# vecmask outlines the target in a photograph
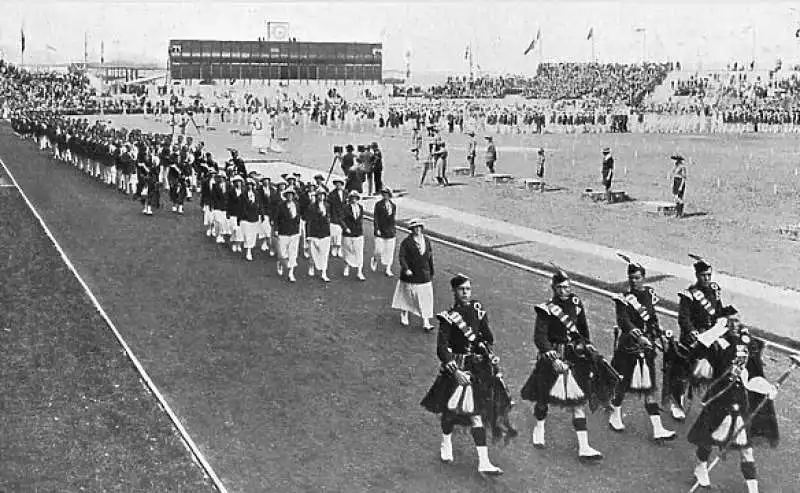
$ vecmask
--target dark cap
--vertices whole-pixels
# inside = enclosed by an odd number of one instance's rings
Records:
[[[551,265],[557,270],[553,275],[552,279],[552,283],[554,286],[570,280],[570,279],[567,273],[559,267],[551,263]]]
[[[459,273],[449,281],[452,289],[456,289],[461,286],[470,281],[470,278],[463,274]]]
[[[627,274],[630,275],[637,272],[641,272],[642,276],[646,276],[646,269],[641,263],[635,262],[629,257],[617,251],[618,256],[628,263],[627,270]]]
[[[712,270],[711,264],[706,261],[698,255],[690,254],[688,256],[696,261],[693,265],[696,274],[704,273],[708,272]]]

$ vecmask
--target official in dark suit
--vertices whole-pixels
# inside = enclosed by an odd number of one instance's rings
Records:
[[[344,273],[344,277],[348,276],[351,268],[357,269],[357,276],[359,280],[365,280],[363,273],[364,242],[363,231],[363,208],[359,203],[361,197],[359,193],[355,191],[351,191],[348,195],[348,204],[343,208],[342,223],[343,234],[342,243],[342,256],[345,262]]]
[[[385,187],[380,191],[383,198],[375,204],[373,214],[375,247],[371,260],[370,265],[373,272],[377,270],[378,265],[381,264],[385,266],[385,273],[388,278],[392,276],[391,266],[393,262],[395,245],[396,245],[396,205],[391,201],[392,193],[389,188]]]
[[[433,253],[430,242],[423,234],[424,224],[420,221],[415,219],[408,222],[412,233],[401,242],[398,255],[401,270],[400,277],[395,290],[391,308],[401,310],[401,323],[405,326],[409,325],[408,313],[413,313],[421,317],[423,321],[423,328],[430,332],[433,328],[431,321],[433,317],[433,296],[432,279],[434,275]]]

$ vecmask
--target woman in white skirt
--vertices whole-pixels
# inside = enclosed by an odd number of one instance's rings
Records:
[[[241,252],[242,248],[243,238],[241,228],[239,225],[239,219],[241,212],[241,208],[244,197],[243,183],[245,179],[240,175],[236,175],[231,178],[233,189],[228,192],[227,216],[231,233],[230,239],[232,252]]]
[[[210,169],[203,164],[205,173],[201,188],[201,201],[200,201],[203,213],[203,226],[206,227],[206,235],[210,238],[213,234],[213,226],[214,226],[212,205],[212,192],[215,182],[215,176],[217,172],[215,169]]]
[[[323,188],[318,188],[315,193],[315,202],[311,204],[306,212],[306,237],[309,245],[311,260],[308,271],[309,276],[314,276],[315,269],[319,271],[321,279],[326,282],[330,281],[327,275],[330,249],[330,239],[331,227],[329,213],[329,209],[326,203],[327,193]]]
[[[279,258],[277,264],[277,271],[279,276],[283,276],[284,268],[288,269],[288,278],[290,282],[295,282],[294,270],[297,265],[297,261],[300,233],[300,218],[299,207],[295,201],[296,193],[293,188],[288,188],[283,192],[284,200],[278,207],[275,216],[275,230],[277,233],[277,246]]]
[[[356,269],[358,280],[365,280],[363,273],[364,243],[363,230],[363,207],[359,204],[360,194],[354,190],[348,194],[348,203],[343,210],[342,221],[343,236],[342,237],[342,255],[345,262],[344,273],[345,277],[349,276],[350,268]]]
[[[391,266],[393,262],[394,252],[396,241],[396,205],[391,201],[392,193],[388,187],[384,187],[381,192],[383,198],[375,204],[373,215],[375,247],[370,266],[372,271],[376,271],[379,264],[385,265],[385,273],[388,278],[392,276]]]
[[[408,223],[412,233],[402,241],[399,250],[398,255],[401,271],[392,302],[392,308],[401,311],[401,324],[405,326],[409,325],[409,312],[421,317],[423,321],[423,328],[430,332],[433,328],[431,321],[433,317],[433,298],[432,279],[434,275],[433,254],[430,241],[423,235],[424,225],[421,221],[414,219]]]
[[[256,181],[252,178],[247,178],[247,189],[240,207],[239,226],[241,231],[243,244],[246,254],[246,260],[253,261],[252,250],[255,247],[260,227],[259,201],[256,192]]]
[[[215,237],[218,244],[225,243],[225,236],[231,234],[230,225],[227,216],[227,203],[229,188],[226,178],[223,174],[216,174],[216,183],[212,186],[211,201],[213,228],[212,232]]]
[[[331,222],[331,257],[341,257],[342,231],[342,218],[344,209],[347,204],[347,192],[344,188],[344,180],[337,178],[333,178],[334,189],[328,194],[328,201],[329,214]]]
[[[272,188],[270,177],[261,177],[261,187],[256,191],[259,198],[260,217],[258,239],[262,240],[261,250],[267,252],[271,258],[275,256],[273,238],[272,218],[274,197],[277,195],[277,191]]]

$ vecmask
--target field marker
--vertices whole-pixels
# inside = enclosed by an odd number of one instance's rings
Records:
[[[227,493],[227,490],[211,466],[181,423],[178,418],[135,355],[91,290],[79,273],[42,218],[17,181],[4,161],[0,157],[0,164],[8,177],[12,182],[31,211],[40,224],[67,266],[84,290],[121,345],[124,351],[149,389],[155,396],[180,434],[186,446],[220,493]]]

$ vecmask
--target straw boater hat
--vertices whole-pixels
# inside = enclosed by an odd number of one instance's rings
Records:
[[[288,194],[292,194],[296,196],[296,193],[294,189],[292,188],[286,188],[283,192],[282,194],[285,199]]]
[[[332,181],[332,182],[334,185],[338,183],[342,184],[346,183],[340,178],[334,178]]]
[[[408,221],[408,228],[413,230],[413,229],[418,227],[423,228],[425,227],[423,222],[419,219],[415,218]]]
[[[602,152],[603,154],[607,154],[611,152],[611,151],[610,147],[604,147],[602,150]]]
[[[241,175],[239,175],[237,174],[231,178],[231,182],[234,183],[239,182],[243,182],[244,180]]]
[[[348,199],[356,198],[356,199],[360,200],[361,198],[361,197],[360,193],[354,190],[352,190],[348,195]]]
[[[324,180],[324,176],[320,174],[318,174],[314,176],[314,180]]]
[[[393,196],[392,191],[389,187],[384,186],[381,190],[382,195],[383,194],[388,194],[390,198],[391,197]]]
[[[256,186],[257,184],[256,180],[252,177],[248,177],[246,181],[247,184],[250,185]]]

